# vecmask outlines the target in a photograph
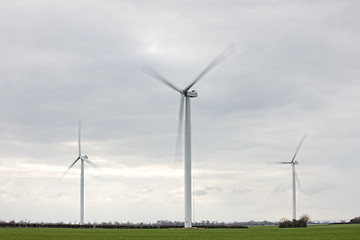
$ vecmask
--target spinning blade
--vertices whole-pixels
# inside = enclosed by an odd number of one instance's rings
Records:
[[[298,146],[297,147],[297,148],[293,157],[291,161],[291,163],[294,163],[294,161],[298,152],[300,148],[307,136],[307,134],[304,134],[304,135],[301,140]]]

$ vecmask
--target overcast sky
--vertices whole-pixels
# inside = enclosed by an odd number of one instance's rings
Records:
[[[79,221],[80,164],[74,166],[60,182],[60,178],[77,156],[77,141],[78,121],[82,119],[82,150],[99,168],[85,167],[85,221],[154,222],[159,219],[184,221],[183,163],[174,160],[180,94],[142,72],[144,63],[149,64],[179,88],[185,87],[219,54],[231,43],[236,45],[236,52],[213,70],[194,86],[199,95],[192,100],[192,158],[194,186],[194,220],[238,221],[261,220],[277,221],[284,217],[292,219],[291,166],[272,164],[281,161],[290,161],[303,134],[307,132],[308,136],[297,156],[297,170],[303,190],[297,192],[298,208],[297,215],[308,214],[312,220],[335,220],[350,219],[360,215],[360,161],[359,157],[360,135],[360,47],[360,3],[356,1],[233,1],[166,1],[124,1],[100,0],[75,1],[1,0],[0,8],[0,220],[60,221],[69,222]]]

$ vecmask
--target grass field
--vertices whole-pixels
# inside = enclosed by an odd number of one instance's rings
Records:
[[[117,229],[62,229],[30,228],[0,228],[0,239],[13,240],[23,239],[32,240],[70,239],[74,240],[78,239],[97,240],[127,239],[134,240],[154,239],[159,240],[224,240],[244,239],[249,240],[327,240],[360,240],[360,225],[327,225],[311,226],[301,229],[280,229],[276,227],[251,227],[248,229]]]

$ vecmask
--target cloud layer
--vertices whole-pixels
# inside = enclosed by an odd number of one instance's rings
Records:
[[[0,43],[1,47],[0,90],[1,133],[0,138],[0,220],[63,221],[79,221],[79,166],[75,166],[60,183],[59,178],[77,156],[77,125],[80,118],[83,122],[82,137],[83,152],[100,168],[86,167],[85,221],[153,222],[160,219],[183,220],[183,165],[174,161],[179,94],[143,73],[143,64],[148,63],[180,88],[188,85],[230,42],[236,45],[238,51],[194,86],[200,95],[192,101],[192,135],[195,220],[243,221],[252,220],[278,220],[283,217],[291,218],[291,170],[289,166],[271,164],[280,161],[290,161],[300,139],[306,131],[309,135],[299,152],[297,169],[304,191],[298,191],[298,215],[309,214],[312,219],[349,219],[357,216],[360,193],[357,189],[360,168],[357,151],[360,144],[360,129],[357,124],[360,118],[359,51],[358,2],[353,1],[142,1],[16,1],[0,2]]]

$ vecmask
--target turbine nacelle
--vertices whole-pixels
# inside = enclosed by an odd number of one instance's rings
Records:
[[[292,163],[293,165],[297,165],[298,163],[298,161],[293,161]]]
[[[79,157],[84,160],[88,160],[88,156],[86,155],[81,156]]]
[[[198,93],[193,89],[192,89],[188,91],[184,94],[184,96],[192,98],[194,98],[198,96]]]

